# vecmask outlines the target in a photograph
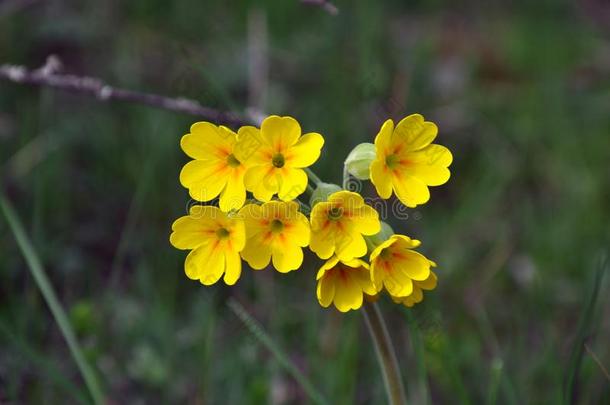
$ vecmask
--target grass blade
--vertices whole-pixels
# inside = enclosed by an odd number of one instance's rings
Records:
[[[587,296],[587,301],[585,304],[578,324],[576,336],[569,363],[566,373],[564,388],[564,404],[576,403],[578,380],[577,379],[581,366],[587,338],[591,333],[593,323],[596,304],[599,296],[599,292],[608,262],[607,256],[603,256],[600,260],[598,267],[592,277]]]
[[[305,375],[290,361],[288,357],[263,329],[259,323],[247,312],[243,306],[234,299],[230,298],[228,304],[230,308],[256,338],[262,344],[273,354],[280,365],[285,368],[300,385],[314,403],[321,404],[328,404],[328,402]]]
[[[68,318],[55,293],[36,252],[25,232],[22,224],[10,202],[5,198],[4,194],[0,190],[0,207],[5,217],[23,255],[28,267],[58,326],[68,345],[70,351],[85,381],[94,402],[100,405],[104,403],[102,392],[100,386],[93,370],[86,360],[80,347]]]

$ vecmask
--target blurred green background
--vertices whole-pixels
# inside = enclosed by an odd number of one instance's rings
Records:
[[[254,2],[129,0],[81,1],[28,1],[0,0],[0,62],[39,67],[51,53],[61,58],[66,72],[95,76],[125,88],[196,99],[208,107],[242,112],[248,107],[296,117],[306,131],[318,131],[327,138],[323,154],[313,169],[327,181],[340,182],[343,157],[358,143],[372,140],[383,120],[419,112],[440,126],[438,141],[453,150],[452,178],[447,185],[433,189],[430,203],[407,212],[409,219],[393,222],[395,230],[423,240],[422,252],[438,262],[439,287],[412,310],[382,301],[412,403],[561,403],[569,373],[577,372],[566,399],[577,403],[610,403],[610,377],[603,374],[610,366],[610,276],[599,286],[599,299],[587,310],[600,260],[610,245],[610,2],[602,0],[562,1],[434,1],[337,2],[338,16],[293,0]],[[285,275],[245,270],[237,287],[218,285],[207,288],[187,279],[182,268],[185,255],[168,244],[171,222],[185,213],[188,195],[177,180],[185,158],[178,141],[196,118],[123,102],[102,103],[87,97],[0,81],[0,173],[4,192],[17,210],[110,403],[274,404],[309,403],[304,390],[226,305],[230,296],[239,301],[324,396],[333,404],[383,403],[385,396],[376,358],[359,311],[344,315],[320,308],[315,298],[315,271],[321,262],[310,254],[301,270]],[[3,216],[0,220],[0,403],[69,403],[90,401],[85,385]],[[590,327],[578,322],[590,315]]]

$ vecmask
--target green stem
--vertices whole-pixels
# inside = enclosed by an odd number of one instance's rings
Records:
[[[303,170],[307,173],[308,177],[317,185],[319,185],[324,182],[309,168],[304,168]]]
[[[377,304],[367,302],[362,307],[367,327],[372,338],[377,356],[382,372],[384,383],[388,397],[390,405],[406,405],[406,397],[394,348],[391,342],[387,328],[384,320]]]
[[[37,255],[31,242],[27,236],[21,223],[13,207],[0,190],[0,207],[13,233],[19,247],[27,263],[31,273],[66,341],[70,351],[82,375],[89,390],[94,403],[100,405],[104,403],[104,398],[97,379],[93,370],[86,360],[80,347],[68,318],[59,301]]]
[[[310,184],[307,184],[306,192],[307,192],[310,197],[312,196],[315,190],[314,189]]]

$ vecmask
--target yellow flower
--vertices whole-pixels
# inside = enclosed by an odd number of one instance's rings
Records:
[[[319,270],[317,274],[317,297],[320,305],[326,308],[332,303],[340,312],[346,312],[351,309],[357,309],[361,307],[363,302],[363,294],[373,295],[377,292],[370,278],[370,273],[368,264],[360,259],[353,259],[346,261],[340,261],[336,256],[332,256]]]
[[[234,149],[236,144],[237,134],[223,126],[219,127],[207,122],[197,122],[191,126],[189,134],[183,136],[181,140],[181,147],[188,156],[194,159],[185,165],[180,174],[180,181],[183,186],[188,188],[190,196],[194,199],[200,201],[209,201],[220,195],[219,206],[224,211],[241,208],[245,202],[246,191],[243,179],[247,167],[236,157]]]
[[[292,200],[304,192],[308,181],[307,176],[303,168],[311,166],[318,158],[325,139],[318,133],[309,133],[301,136],[301,129],[299,123],[293,118],[289,117],[269,116],[263,121],[260,129],[250,126],[240,128],[236,151],[236,155],[240,161],[247,162],[249,166],[244,178],[246,188],[253,193],[256,199],[266,202],[271,200],[272,196],[277,193],[279,198],[284,201]]]
[[[436,137],[438,130],[436,125],[431,122],[425,122],[423,117],[417,113],[402,119],[395,128],[392,120],[387,120],[382,126],[375,139],[376,158],[371,165],[371,181],[375,185],[378,195],[385,199],[389,198],[393,190],[401,202],[408,207],[414,207],[428,201],[430,196],[428,186],[436,186],[441,185],[448,181],[450,174],[448,167],[452,161],[452,154],[446,147],[431,143]]]
[[[170,243],[178,249],[191,250],[185,261],[185,273],[190,279],[198,280],[205,285],[210,285],[216,283],[224,273],[224,282],[228,285],[233,285],[239,279],[241,272],[241,261],[239,253],[245,246],[245,227],[243,219],[230,217],[215,206],[193,206],[190,211],[190,215],[179,218],[172,225],[172,233],[170,237]]]
[[[362,235],[372,235],[378,233],[381,228],[378,212],[366,204],[359,194],[348,191],[339,191],[330,195],[327,201],[317,203],[313,208],[311,214],[311,229],[312,233],[310,247],[320,258],[327,259],[335,253],[340,260],[344,261],[363,256],[367,253],[367,245]]]
[[[407,307],[412,307],[423,300],[423,290],[432,290],[436,287],[437,283],[437,277],[435,273],[431,271],[429,276],[426,280],[422,281],[413,281],[413,292],[409,296],[403,297],[391,297],[395,303],[403,304]]]
[[[245,219],[247,240],[245,248],[241,253],[242,258],[247,261],[253,269],[264,269],[272,259],[274,268],[283,273],[300,268],[303,261],[302,247],[309,245],[310,233],[309,221],[302,213],[298,212],[299,204],[294,201],[287,202],[271,201],[261,205],[249,204],[243,207],[239,213]]]
[[[411,239],[403,235],[392,235],[389,239],[378,246],[374,249],[370,256],[371,266],[371,278],[378,291],[385,287],[389,294],[395,297],[406,297],[413,293],[414,290],[413,281],[425,281],[430,275],[430,267],[436,265],[421,254],[411,249],[421,245],[420,241]]]

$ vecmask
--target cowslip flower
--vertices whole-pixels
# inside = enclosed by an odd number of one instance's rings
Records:
[[[436,265],[418,252],[412,250],[422,243],[403,235],[392,235],[389,239],[382,243],[373,250],[370,255],[371,269],[371,278],[379,292],[384,287],[392,297],[406,297],[413,293],[414,289],[414,282],[426,280],[430,275],[430,267]]]
[[[431,196],[428,187],[441,185],[448,181],[450,174],[448,167],[452,162],[452,154],[446,147],[431,143],[436,137],[438,129],[434,123],[425,121],[421,114],[413,114],[401,120],[395,127],[391,119],[385,121],[375,139],[376,158],[371,165],[370,176],[379,196],[385,199],[389,198],[393,190],[401,202],[408,207],[413,207],[427,202]]]
[[[334,254],[342,261],[364,256],[367,252],[367,245],[362,235],[373,235],[379,232],[381,228],[378,212],[370,206],[365,203],[363,197],[355,192],[345,191],[340,191],[331,194],[325,202],[319,202],[311,210],[311,236],[310,249],[323,259],[328,259]]]
[[[303,169],[311,165],[319,158],[321,149],[324,143],[323,137],[317,133],[309,133],[301,136],[301,128],[298,122],[292,117],[269,116],[263,121],[260,129],[250,126],[241,127],[238,132],[239,136],[236,148],[236,155],[240,161],[247,162],[248,166],[244,179],[247,190],[252,192],[257,200],[268,202],[275,193],[283,201],[293,200],[305,191],[308,180],[307,175]]]
[[[239,211],[239,215],[244,219],[246,227],[246,244],[241,254],[242,258],[247,261],[252,268],[257,270],[265,268],[271,260],[278,271],[283,273],[298,269],[303,261],[303,254],[302,247],[309,245],[310,229],[308,218],[298,211],[300,205],[294,201],[285,202],[279,201],[272,201],[260,205],[248,204]]]
[[[396,303],[405,305],[407,307],[412,307],[423,300],[423,290],[432,290],[436,288],[437,282],[437,277],[435,273],[431,271],[429,276],[426,280],[422,281],[413,281],[413,292],[409,295],[405,297],[393,297],[392,295],[392,300]]]
[[[243,219],[236,217],[232,217],[223,212],[219,208],[211,206],[193,206],[190,210],[190,214],[177,219],[172,226],[172,233],[170,237],[170,243],[178,249],[191,250],[186,259],[184,266],[187,277],[193,280],[198,280],[205,285],[211,285],[215,283],[224,275],[223,281],[228,285],[234,285],[241,275],[241,261],[239,253],[245,246],[245,227]]]
[[[234,151],[237,139],[237,134],[224,126],[217,126],[207,122],[197,122],[191,126],[189,134],[183,136],[180,143],[183,150],[188,156],[194,159],[185,165],[180,174],[180,181],[183,186],[188,189],[191,197],[198,201],[209,201],[220,195],[219,206],[224,211],[241,208],[245,201],[246,191],[243,180],[247,168],[236,156]]]
[[[317,274],[317,297],[319,302],[322,307],[329,307],[331,303],[341,312],[346,312],[352,309],[354,310],[360,308],[363,302],[363,294],[374,295],[376,291],[370,277],[369,265],[361,259],[353,259],[345,261],[340,261],[338,257],[334,256],[322,265]]]

